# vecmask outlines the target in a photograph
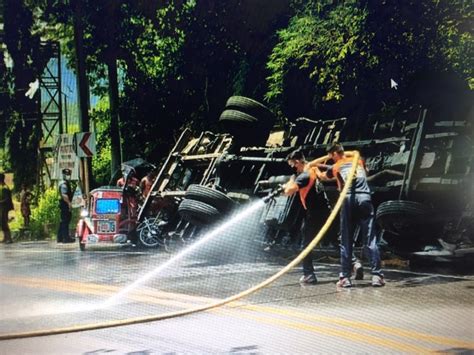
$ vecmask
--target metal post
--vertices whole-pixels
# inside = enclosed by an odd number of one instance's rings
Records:
[[[60,43],[58,43],[57,48],[58,71],[58,105],[59,125],[59,133],[62,134],[64,133],[63,121],[62,117],[62,102],[61,98],[62,92],[62,82],[61,77],[62,79],[61,64],[61,56]]]
[[[88,111],[89,105],[89,91],[88,82],[86,74],[86,66],[85,55],[83,45],[83,34],[82,11],[82,0],[74,0],[70,2],[73,4],[74,12],[73,23],[74,21],[74,38],[76,54],[77,85],[79,97],[78,104],[79,104],[80,124],[80,128],[81,132],[89,132],[90,127]],[[83,158],[85,166],[84,171],[84,185],[85,189],[84,194],[89,195],[89,182],[91,178],[89,166],[91,163],[91,158]]]

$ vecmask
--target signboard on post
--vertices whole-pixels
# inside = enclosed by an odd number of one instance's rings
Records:
[[[61,134],[58,139],[56,154],[56,161],[54,175],[53,175],[56,180],[62,179],[62,170],[67,168],[71,170],[71,180],[79,180],[79,160],[75,152],[74,145],[74,134]]]
[[[71,203],[73,208],[77,208],[85,206],[85,202],[84,200],[82,191],[79,185],[78,185],[75,190]]]
[[[96,147],[95,132],[83,132],[81,133],[75,133],[75,140],[76,144],[75,146],[76,152],[78,157],[82,158],[91,157],[96,153]]]

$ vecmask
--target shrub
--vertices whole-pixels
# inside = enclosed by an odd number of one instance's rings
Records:
[[[37,206],[32,208],[30,228],[33,235],[38,239],[47,239],[45,238],[56,236],[56,232],[60,221],[60,211],[58,206],[59,196],[57,189],[53,187],[48,189],[39,197]]]

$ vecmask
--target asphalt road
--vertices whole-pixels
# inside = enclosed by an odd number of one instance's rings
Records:
[[[335,285],[338,271],[337,264],[315,262],[319,285],[302,287],[298,282],[300,270],[296,269],[261,291],[236,303],[211,311],[157,322],[59,335],[0,341],[0,354],[179,354],[184,353],[217,354],[380,353],[474,352],[473,298],[474,277],[470,275],[444,275],[427,272],[417,273],[398,269],[385,269],[387,287],[374,289],[370,284],[369,275],[349,290],[337,290]],[[52,329],[160,314],[206,304],[229,296],[256,284],[280,270],[290,260],[261,250],[254,244],[229,247],[217,244],[173,262],[168,261],[182,249],[167,253],[160,251],[137,251],[130,248],[91,248],[84,252],[79,251],[77,245],[64,244],[19,244],[0,246],[0,293],[2,298],[0,317],[0,335],[44,329]],[[105,301],[165,262],[170,266],[118,298],[112,306],[104,307]]]

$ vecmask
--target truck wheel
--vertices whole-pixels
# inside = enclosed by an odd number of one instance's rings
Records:
[[[215,189],[206,186],[193,184],[189,186],[188,190],[186,191],[185,198],[188,199],[203,202],[211,206],[216,208],[219,212],[227,212],[231,210],[234,205],[233,200],[223,193]]]
[[[255,100],[246,97],[240,96],[232,96],[227,100],[225,108],[227,110],[236,110],[250,115],[258,118],[263,121],[274,121],[275,117],[268,107]]]
[[[194,225],[204,225],[209,224],[215,221],[220,215],[219,211],[214,207],[201,201],[197,201],[189,199],[184,199],[178,207],[178,211],[182,218],[187,221]]]
[[[376,216],[376,220],[382,229],[397,235],[410,234],[415,226],[420,226],[428,222],[425,217],[429,214],[430,210],[426,205],[413,201],[395,200],[387,201],[380,204],[377,209]]]
[[[227,121],[245,123],[251,124],[252,123],[256,123],[258,122],[258,118],[246,113],[231,109],[225,109],[220,116],[219,121]]]
[[[233,145],[239,148],[243,146],[264,146],[267,140],[270,131],[272,127],[270,124],[260,121],[256,117],[236,110],[225,110],[221,115],[219,119],[222,127],[222,132],[230,133],[234,138]]]

